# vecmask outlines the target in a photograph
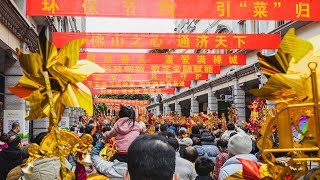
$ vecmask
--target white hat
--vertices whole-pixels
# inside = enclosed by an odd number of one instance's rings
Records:
[[[187,129],[185,127],[181,127],[180,130],[181,132],[181,130],[187,133]]]
[[[252,150],[252,142],[251,138],[247,135],[242,133],[238,133],[230,138],[228,144],[228,149],[229,153],[233,155],[244,154],[249,154]]]
[[[193,144],[193,142],[191,138],[183,138],[181,141],[183,144],[192,146]]]

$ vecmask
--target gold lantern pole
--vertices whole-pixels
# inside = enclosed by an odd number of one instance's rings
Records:
[[[320,146],[320,134],[319,127],[320,129],[319,108],[318,91],[316,71],[317,65],[317,63],[313,62],[312,62],[308,64],[308,66],[311,72],[311,76],[312,86],[313,96],[314,108],[314,112],[316,128],[316,134],[317,144],[319,148]],[[320,150],[318,150],[318,157],[320,157]]]
[[[53,128],[51,123],[49,126],[49,131],[54,131],[55,136],[57,144],[57,147],[60,149],[62,146],[60,135],[58,127],[58,120],[57,115],[55,111],[54,105],[53,98],[50,81],[49,76],[47,71],[45,71],[41,74],[43,74],[45,81],[46,86],[46,90],[49,100],[50,108],[50,112],[51,116],[49,118],[52,120],[49,122],[53,122]],[[64,157],[63,156],[59,156],[61,163],[61,173],[62,177],[66,177],[66,169],[64,165],[65,163]]]

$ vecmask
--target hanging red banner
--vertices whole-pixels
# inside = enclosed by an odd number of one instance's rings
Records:
[[[113,104],[117,104],[134,105],[140,106],[143,105],[150,105],[151,102],[148,100],[143,101],[141,100],[135,100],[119,99],[111,99],[97,98],[92,99],[95,100],[92,102],[97,103]]]
[[[266,1],[248,0],[245,1],[241,0],[169,0],[120,0],[116,1],[96,0],[79,0],[70,2],[70,0],[27,0],[27,16],[97,16],[114,17],[137,18],[165,18],[188,19],[222,19],[237,20],[241,19],[256,20],[300,20],[315,21],[320,20],[320,14],[318,13],[320,5],[320,1],[314,0],[302,1],[304,0],[270,0]]]
[[[246,49],[250,50],[265,49],[278,49],[281,39],[280,34],[199,34],[167,33],[85,33],[53,32],[53,43],[59,48],[73,40],[83,38],[89,39],[83,47],[84,48],[93,48],[136,49]]]
[[[83,82],[88,88],[119,88],[138,87],[159,87],[163,86],[180,87],[190,87],[190,81],[175,81],[177,80],[169,81],[150,81],[132,82],[133,81],[127,82],[123,82],[115,81],[117,82],[95,81],[87,81],[87,80]]]
[[[149,89],[95,89],[91,90],[92,95],[103,95],[101,94],[108,95],[127,94],[173,94],[175,93],[175,89],[173,88],[161,88],[153,89],[147,88]]]
[[[153,73],[161,74],[170,73],[198,73],[215,74],[219,74],[220,72],[220,66],[204,65],[190,65],[186,66],[172,65],[128,65],[125,66],[121,65],[104,65],[101,67],[104,67],[107,73],[111,74],[116,73],[134,74]]]
[[[89,52],[87,53],[80,53],[79,59],[87,59],[98,64],[103,65],[147,65],[218,65],[222,66],[237,65],[246,65],[246,54],[185,54],[169,53],[171,54],[165,53],[115,53]]]
[[[178,81],[182,81],[201,80],[207,80],[208,78],[208,74],[202,73],[191,74],[190,72],[189,74],[183,73],[180,74],[176,73],[172,73],[160,74],[154,73],[152,74],[94,74],[88,77],[87,80],[94,81],[130,81],[134,82],[145,81],[173,81],[173,80]]]

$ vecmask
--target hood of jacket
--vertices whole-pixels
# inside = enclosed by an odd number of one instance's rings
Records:
[[[240,164],[241,165],[240,161],[237,160],[237,158],[240,158],[253,161],[256,162],[258,162],[258,159],[252,154],[238,154],[240,155],[233,156],[233,157],[228,159],[224,164],[222,167],[223,168],[230,165]]]
[[[117,133],[122,134],[124,135],[129,133],[131,131],[139,131],[143,128],[140,128],[140,124],[137,122],[130,121],[129,118],[122,118],[120,119],[115,123],[114,128]]]
[[[208,155],[205,149],[201,146],[195,145],[197,146],[194,146],[196,149],[198,153],[199,158],[200,157],[205,156],[203,157],[208,157]]]

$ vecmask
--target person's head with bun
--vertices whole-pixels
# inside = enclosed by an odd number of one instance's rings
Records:
[[[135,112],[133,108],[131,107],[125,106],[121,106],[120,109],[119,114],[119,118],[129,118],[129,120],[133,122],[133,126],[134,125],[135,119]]]

